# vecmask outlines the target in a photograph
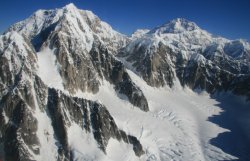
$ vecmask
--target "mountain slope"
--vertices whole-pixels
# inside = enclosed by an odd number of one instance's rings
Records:
[[[11,26],[0,38],[0,159],[9,161],[46,160],[134,160],[191,160],[229,160],[238,159],[243,160],[249,157],[250,134],[248,127],[250,120],[249,103],[237,94],[250,99],[249,71],[250,67],[250,44],[242,40],[229,40],[220,37],[216,37],[201,29],[194,23],[180,18],[150,30],[138,30],[130,38],[114,30],[90,11],[81,10],[71,4],[60,9],[50,10],[39,10],[30,17]],[[229,137],[228,147],[225,148],[224,137],[228,133],[234,135]],[[228,126],[226,122],[230,122],[233,126]],[[227,99],[232,103],[227,105]],[[240,146],[234,144],[239,142]]]
[[[9,31],[13,30],[30,39],[32,44],[39,53],[37,55],[43,59],[55,59],[54,65],[50,66],[59,71],[59,75],[54,72],[57,77],[55,82],[48,82],[54,84],[61,84],[59,89],[69,91],[69,93],[75,93],[79,91],[86,91],[96,93],[100,84],[100,81],[105,78],[116,85],[117,90],[126,85],[131,91],[122,91],[122,93],[126,95],[133,104],[143,109],[147,110],[147,103],[142,93],[139,97],[141,92],[134,84],[130,83],[130,79],[124,70],[123,64],[120,63],[114,56],[119,47],[122,47],[127,40],[125,36],[115,31],[108,25],[104,22],[100,21],[99,18],[89,11],[78,10],[72,3],[60,9],[45,11],[44,10],[38,11],[31,17],[10,27]],[[46,65],[42,61],[38,61],[41,79],[46,82],[48,71],[44,71]],[[101,58],[103,62],[99,64]],[[144,100],[141,103],[140,100]]]
[[[194,23],[187,20],[178,18],[167,23],[150,31],[143,36],[133,40],[118,54],[124,61],[129,63],[131,69],[141,75],[148,84],[157,87],[168,85],[172,87],[175,80],[179,80],[183,86],[187,86],[193,89],[204,89],[211,93],[216,91],[229,90],[235,93],[250,97],[248,90],[240,92],[237,91],[238,86],[242,86],[242,84],[233,83],[240,79],[245,81],[249,79],[250,67],[249,61],[250,57],[250,44],[242,40],[236,40],[232,41],[219,37],[215,37],[206,31],[201,29]],[[248,83],[243,88],[249,89]]]
[[[135,155],[141,156],[144,152],[140,143],[135,137],[128,135],[123,131],[118,129],[112,117],[102,104],[72,97],[45,85],[41,79],[36,75],[37,61],[36,52],[18,33],[12,32],[2,36],[3,44],[7,41],[12,43],[3,46],[4,52],[1,58],[2,63],[2,67],[1,71],[8,71],[9,76],[1,72],[1,113],[0,117],[1,125],[1,144],[4,148],[4,160],[69,160],[74,157],[74,144],[70,144],[72,137],[68,137],[71,131],[69,129],[73,126],[83,135],[90,135],[89,142],[93,143],[93,148],[95,155],[102,156],[105,151],[108,142],[111,138],[119,140],[132,145]],[[46,153],[48,149],[52,153]],[[99,147],[103,152],[97,150]]]

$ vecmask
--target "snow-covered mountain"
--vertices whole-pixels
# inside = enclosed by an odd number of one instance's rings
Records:
[[[136,39],[140,38],[151,30],[147,29],[139,29],[137,30],[131,35],[131,39]]]
[[[112,27],[105,22],[102,21],[95,15],[90,11],[80,10],[75,7],[74,4],[69,4],[64,7],[60,9],[50,10],[39,10],[27,19],[16,24],[10,27],[9,31],[16,31],[20,34],[23,34],[32,40],[33,44],[35,44],[36,49],[40,49],[39,48],[48,37],[51,31],[58,32],[64,36],[68,36],[85,43],[85,47],[87,51],[91,49],[92,45],[94,39],[97,39],[106,45],[110,51],[115,51],[126,43],[126,36],[119,33],[112,29]]]
[[[178,18],[151,30],[137,30],[133,35],[129,37],[116,31],[109,25],[101,20],[92,12],[78,9],[73,3],[62,8],[51,10],[39,10],[28,18],[11,26],[0,38],[0,159],[8,161],[55,160],[148,160],[231,160],[235,159],[246,160],[250,157],[250,134],[249,130],[250,116],[249,102],[242,98],[250,99],[250,44],[243,40],[230,40],[220,37],[216,37],[200,28],[194,23],[184,19]],[[223,142],[227,133],[233,134],[234,139]]]
[[[194,23],[187,20],[178,18],[153,29],[139,38],[132,40],[119,54],[120,57],[130,64],[130,69],[139,74],[149,85],[158,87],[166,85],[173,86],[175,80],[179,80],[182,86],[188,86],[193,89],[197,89],[198,88],[207,90],[209,92],[214,92],[220,90],[227,90],[234,91],[237,93],[249,96],[249,84],[245,84],[245,87],[242,87],[242,82],[240,81],[248,82],[249,78],[250,64],[250,46],[248,42],[241,40],[230,40],[220,37],[216,37],[201,29]],[[238,85],[231,85],[236,82],[239,83],[240,88],[246,88],[248,89],[244,92],[235,91],[238,87]]]

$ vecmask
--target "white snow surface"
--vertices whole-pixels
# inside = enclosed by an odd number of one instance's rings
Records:
[[[48,48],[44,48],[42,51],[37,53],[38,61],[38,69],[37,73],[39,77],[43,80],[44,83],[50,87],[53,87],[57,89],[64,90],[63,83],[63,81],[60,75],[58,70],[59,70],[58,65],[59,65],[56,60],[56,56],[54,54],[53,50],[52,50]]]
[[[138,159],[133,150],[133,146],[129,144],[127,144],[122,141],[120,142],[112,138],[109,141],[107,148],[107,154],[108,158],[109,158],[114,161],[120,160],[133,161],[138,160]]]
[[[128,70],[128,72],[132,79],[142,90],[148,100],[150,111],[148,112],[144,112],[135,107],[126,100],[126,96],[120,95],[115,92],[113,86],[104,81],[102,86],[97,94],[83,93],[79,91],[76,96],[100,102],[106,106],[118,125],[118,127],[128,133],[137,137],[140,141],[145,149],[146,154],[138,158],[133,158],[132,160],[161,160],[192,161],[196,160],[207,161],[225,160],[236,159],[236,157],[224,152],[219,148],[214,146],[209,143],[210,139],[217,137],[218,134],[225,132],[229,132],[229,130],[222,128],[208,120],[209,117],[220,114],[223,110],[219,107],[219,102],[212,98],[205,91],[198,94],[189,89],[184,89],[176,82],[176,86],[171,89],[167,87],[161,88],[160,89],[151,87],[133,72]],[[116,149],[108,150],[107,155],[113,155],[112,152],[116,151],[122,158],[121,160],[131,160],[131,152],[131,148],[125,149],[119,154],[120,149]],[[112,145],[117,143],[109,143]],[[119,156],[114,156],[115,158]]]
[[[73,151],[73,155],[75,156],[75,160],[80,161],[86,161],[105,160],[103,159],[107,160],[105,155],[98,147],[98,145],[94,138],[92,134],[88,133],[85,131],[78,125],[74,123],[72,123],[72,125],[68,128],[67,133],[68,131],[68,137],[69,145]]]
[[[111,161],[124,160],[131,161],[138,160],[133,150],[133,149],[132,145],[127,144],[122,141],[120,142],[112,138],[109,140],[108,145],[106,149],[107,154],[105,155],[99,148],[97,143],[92,134],[85,131],[78,125],[74,123],[72,123],[72,124],[68,129],[68,135],[69,145],[73,151],[73,153],[75,160],[80,161]]]
[[[131,35],[131,39],[136,39],[140,38],[151,30],[147,29],[139,29],[137,30]]]
[[[57,141],[55,137],[54,132],[52,125],[52,122],[45,111],[41,111],[41,109],[40,109],[37,101],[36,98],[34,98],[35,106],[34,116],[37,120],[38,125],[37,126],[37,136],[39,140],[40,144],[40,148],[38,147],[40,151],[40,153],[39,155],[35,155],[35,157],[37,161],[41,161],[48,160],[53,161],[57,160],[58,141]],[[32,90],[33,96],[36,96],[35,91],[33,86]]]
[[[26,57],[27,55],[26,49],[28,48],[28,49],[30,48],[25,42],[22,36],[18,33],[14,31],[10,32],[9,32],[4,35],[0,35],[0,49],[3,50],[5,48],[5,52],[4,52],[2,56],[4,56],[8,60],[10,61],[13,50],[14,47],[14,50],[16,45],[19,49],[19,52],[14,54],[18,54],[22,56]],[[7,47],[6,49],[5,47],[6,47],[4,43],[3,39],[7,39],[8,38],[10,42]]]

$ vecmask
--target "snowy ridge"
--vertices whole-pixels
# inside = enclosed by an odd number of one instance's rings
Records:
[[[178,18],[173,20],[172,20],[161,26],[154,29],[149,32],[151,33],[155,33],[159,34],[168,33],[181,33],[186,31],[190,31],[199,30],[200,28],[193,22],[191,22],[183,18]]]
[[[225,53],[231,56],[236,57],[243,53],[241,52],[245,50],[249,51],[249,47],[250,47],[249,43],[243,40],[236,40],[232,41],[221,37],[216,37],[204,30],[198,27],[195,23],[182,18],[177,18],[167,23],[153,29],[146,34],[142,34],[143,36],[138,37],[128,45],[127,50],[130,51],[136,46],[146,46],[149,51],[149,53],[153,53],[158,46],[160,42],[170,47],[177,52],[181,52],[190,54],[195,53],[200,51],[209,50],[206,48],[212,44],[217,44],[218,46],[222,46],[221,51],[225,50]],[[228,54],[233,52],[230,51],[238,49],[240,50],[232,55]]]
[[[167,85],[171,87],[174,85],[174,79],[179,79],[183,87],[184,86],[188,86],[193,89],[200,88],[212,93],[217,90],[234,90],[237,94],[250,96],[246,89],[244,92],[236,92],[237,86],[246,86],[240,83],[233,86],[230,84],[236,79],[235,75],[245,75],[242,79],[245,83],[248,79],[250,71],[250,49],[249,51],[250,44],[243,40],[230,40],[220,37],[216,37],[204,30],[200,28],[194,23],[187,20],[178,18],[152,30],[138,38],[134,39],[123,49],[122,49],[118,55],[122,59],[132,64],[134,72],[139,74],[150,86],[161,87]],[[240,82],[237,79],[236,82]]]
[[[137,30],[131,35],[131,39],[136,39],[140,38],[151,30],[147,29],[139,29]]]
[[[127,36],[123,35],[112,29],[112,27],[105,22],[102,21],[95,15],[91,11],[83,10],[78,9],[75,5],[71,3],[60,9],[50,10],[39,10],[27,19],[23,21],[17,23],[10,27],[7,31],[16,31],[21,34],[23,34],[34,41],[38,41],[34,38],[43,32],[51,32],[48,30],[53,30],[53,26],[59,23],[64,23],[65,20],[70,23],[68,32],[70,32],[69,36],[81,38],[85,44],[89,44],[87,50],[92,46],[94,36],[98,37],[104,44],[108,46],[110,51],[115,51],[119,48],[124,46],[127,41]],[[58,24],[55,29],[60,31],[62,26]]]
[[[27,56],[27,53],[25,52],[28,47],[29,49],[29,47],[26,43],[23,37],[18,33],[14,31],[12,32],[10,32],[5,35],[1,35],[0,40],[1,38],[0,45],[1,50],[3,50],[5,58],[6,57],[9,61],[11,56],[12,56],[10,52],[9,51],[14,48],[17,47],[20,49],[20,52],[17,53],[25,57]],[[4,42],[7,38],[10,42],[10,44],[5,44]],[[7,45],[7,49],[6,47]]]
[[[25,20],[19,22],[10,27],[8,31],[12,31],[13,30],[25,35],[30,38],[34,37],[36,35],[44,29],[55,23],[59,20],[63,13],[62,10],[58,9],[54,10],[39,10],[35,12],[35,13]]]

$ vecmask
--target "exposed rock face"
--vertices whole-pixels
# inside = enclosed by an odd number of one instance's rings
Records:
[[[37,130],[37,123],[35,118],[32,112],[34,107],[34,103],[33,99],[35,96],[31,92],[32,83],[28,79],[32,77],[35,68],[36,58],[34,51],[30,44],[26,39],[14,32],[11,32],[1,36],[1,51],[0,49],[1,56],[0,63],[1,61],[0,84],[0,102],[1,112],[0,117],[1,127],[1,143],[3,145],[5,160],[31,160],[31,155],[28,151],[27,148],[34,154],[39,154],[39,149],[32,145],[40,145],[37,137],[33,132]]]
[[[135,137],[128,135],[123,131],[119,130],[114,120],[105,107],[101,104],[83,99],[69,97],[58,91],[54,89],[49,89],[48,96],[48,106],[49,112],[52,118],[53,127],[56,133],[58,139],[61,145],[61,151],[59,155],[62,155],[61,158],[72,158],[70,151],[70,148],[68,144],[67,135],[67,127],[70,126],[70,123],[73,122],[77,123],[80,127],[82,127],[88,132],[92,132],[96,140],[100,146],[100,148],[105,154],[106,150],[106,147],[110,138],[113,138],[133,145],[135,153],[138,157],[144,153],[143,149],[139,141]]]
[[[232,83],[231,81],[231,87],[230,85],[229,90],[230,90],[234,91],[232,92],[238,95],[242,95],[247,97],[249,102],[250,100],[250,76],[249,74],[247,75],[239,76],[233,79]]]
[[[93,63],[91,61],[87,51],[86,52],[83,48],[79,48],[73,45],[75,45],[80,46],[80,42],[76,40],[71,40],[69,41],[65,36],[61,35],[58,33],[54,34],[56,35],[52,35],[51,40],[48,40],[50,48],[55,49],[53,54],[55,54],[57,59],[56,59],[60,67],[59,71],[61,76],[64,81],[64,88],[68,90],[69,92],[73,93],[77,91],[78,90],[96,93],[98,91],[100,83],[96,74],[96,71],[92,69],[94,69]]]
[[[128,97],[128,100],[134,105],[138,107],[144,111],[148,111],[149,110],[147,101],[143,93],[140,89],[135,83],[134,84],[126,71],[126,70],[124,66],[121,62],[108,52],[108,50],[99,43],[95,43],[90,53],[94,66],[100,77],[107,80],[111,83],[115,85],[115,89],[121,94],[123,94]]]
[[[133,54],[129,54],[129,53],[125,51],[122,51],[117,55],[121,57],[126,57],[126,60],[130,62],[134,62],[133,66],[137,72],[141,74],[143,78],[148,84],[152,86],[159,87],[166,85],[173,86],[174,76],[173,65],[171,61],[172,58],[175,54],[171,49],[165,46],[163,45],[165,44],[160,43],[154,54],[150,53],[145,46],[140,47],[135,46],[136,49]]]
[[[102,43],[97,40],[93,42],[92,47],[88,54],[78,49],[72,48],[72,44],[68,44],[67,42],[73,43],[70,41],[66,41],[63,37],[55,36],[52,40],[52,42],[49,46],[56,49],[55,54],[59,63],[61,68],[60,73],[64,81],[64,85],[66,89],[73,93],[77,90],[87,91],[95,93],[98,92],[101,80],[108,80],[110,83],[115,85],[118,92],[126,95],[131,103],[145,111],[148,111],[148,106],[147,101],[142,92],[133,82],[132,84],[130,79],[123,64],[118,60],[110,52]],[[129,88],[129,91],[124,92],[124,91],[118,89],[123,86]],[[74,43],[77,44],[77,42]]]
[[[40,153],[39,146],[40,144],[38,136],[36,134],[38,127],[38,123],[34,113],[36,106],[36,100],[39,94],[35,95],[32,92],[33,84],[27,80],[20,78],[17,83],[12,85],[14,88],[11,89],[5,94],[1,98],[0,104],[1,106],[1,115],[0,119],[2,124],[1,125],[1,141],[4,147],[4,152],[5,160],[34,160],[32,155],[39,155]],[[43,100],[38,100],[41,102]]]
[[[48,92],[42,90],[46,89],[41,86],[37,89],[40,93],[36,93],[36,96],[32,95],[28,97],[34,97],[39,96],[43,98],[47,96],[47,104],[45,105],[38,103],[39,107],[34,104],[29,104],[21,98],[24,96],[21,93],[23,89],[16,89],[17,94],[9,93],[1,99],[1,115],[0,119],[1,123],[1,142],[4,146],[4,150],[5,160],[9,161],[20,160],[32,160],[36,155],[40,155],[40,141],[37,135],[37,120],[34,115],[36,108],[43,108],[43,110],[52,121],[53,128],[55,135],[54,137],[58,139],[58,151],[57,158],[60,160],[69,160],[74,159],[71,153],[71,150],[68,143],[67,128],[70,127],[73,122],[85,129],[86,133],[93,133],[94,137],[104,152],[108,142],[111,137],[120,141],[133,145],[136,156],[141,156],[144,152],[140,142],[135,137],[128,135],[124,132],[118,129],[112,117],[103,105],[83,99],[70,97],[65,95],[61,92],[54,89],[48,89]],[[36,97],[37,101],[43,102],[43,100],[38,100]],[[32,87],[27,87],[30,91]]]
[[[1,126],[2,136],[4,141],[4,145],[5,159],[8,160],[31,160],[31,155],[28,150],[31,150],[35,155],[39,154],[39,149],[33,145],[39,145],[39,140],[35,133],[34,133],[37,129],[37,121],[34,117],[30,108],[22,99],[15,95],[13,96],[6,95],[2,100],[1,105],[6,108],[5,109],[5,115],[9,118],[8,122],[6,122]]]

